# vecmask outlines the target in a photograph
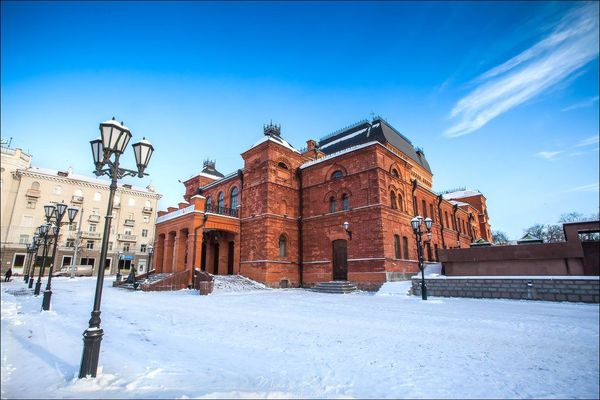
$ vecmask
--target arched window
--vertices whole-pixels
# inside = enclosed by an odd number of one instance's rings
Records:
[[[348,194],[344,193],[342,197],[342,208],[344,211],[348,211],[349,209],[349,198]]]
[[[336,200],[334,196],[332,196],[329,201],[330,205],[330,212],[332,213],[336,212]]]
[[[287,242],[286,238],[282,233],[279,238],[279,256],[282,257],[287,257]]]
[[[232,210],[237,210],[238,204],[238,191],[237,187],[233,187],[231,190],[230,197],[230,206]]]
[[[396,169],[392,169],[391,174],[394,177],[399,178],[399,174],[397,170]]]
[[[403,204],[403,198],[402,194],[398,193],[398,207],[400,211],[404,211]]]
[[[31,183],[31,189],[35,190],[39,190],[40,185],[39,182],[35,181]]]
[[[286,169],[287,171],[288,167],[285,163],[281,162],[279,162],[278,164],[278,168],[279,167],[283,169]]]
[[[428,217],[427,212],[427,208],[426,201],[424,200],[422,200],[422,209],[423,215],[422,213],[423,218],[427,218]]]
[[[390,205],[392,209],[397,209],[397,204],[396,195],[394,191],[391,191],[390,196]]]
[[[223,208],[224,206],[224,196],[223,192],[219,192],[218,197],[218,202],[217,206],[220,212]]]
[[[429,205],[430,211],[430,215],[429,215],[432,220],[432,222],[436,223],[435,222],[435,217],[433,204],[431,204]]]
[[[409,259],[408,239],[406,236],[403,236],[402,240],[403,254],[403,258],[405,259]]]
[[[396,259],[400,259],[401,258],[400,245],[400,239],[399,235],[394,235],[394,256]]]
[[[205,209],[210,212],[211,211],[212,203],[212,197],[209,196],[206,198]]]
[[[151,208],[151,202],[148,200],[146,200],[145,203],[145,207],[147,208]]]
[[[341,178],[343,176],[343,172],[341,170],[337,170],[332,173],[331,178],[332,180],[335,179]]]

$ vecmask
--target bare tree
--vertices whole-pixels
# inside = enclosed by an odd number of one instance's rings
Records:
[[[492,232],[493,242],[494,244],[499,245],[508,244],[510,241],[506,233],[502,231],[497,230]]]

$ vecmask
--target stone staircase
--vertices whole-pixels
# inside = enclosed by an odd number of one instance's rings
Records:
[[[311,288],[311,290],[317,292],[321,293],[344,294],[351,293],[357,290],[357,286],[353,283],[346,281],[332,281],[328,282],[320,282]]]
[[[133,283],[123,283],[118,286],[120,288],[131,290],[141,290],[141,285],[144,284],[150,284],[161,280],[171,275],[170,273],[160,273],[158,274],[154,274],[150,275],[150,277],[139,280],[136,283],[139,285],[135,289]]]

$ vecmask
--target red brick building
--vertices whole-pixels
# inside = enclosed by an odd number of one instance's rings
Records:
[[[157,272],[188,274],[191,285],[193,268],[216,274],[240,274],[274,287],[311,286],[318,282],[334,280],[349,280],[364,288],[378,288],[384,281],[404,279],[418,271],[416,244],[409,221],[416,215],[433,218],[432,239],[424,244],[425,260],[435,261],[438,248],[469,247],[476,238],[491,240],[485,197],[477,191],[458,191],[441,195],[432,191],[432,173],[423,152],[380,117],[370,121],[366,120],[322,138],[319,142],[308,140],[306,149],[298,151],[283,139],[279,127],[271,124],[264,127],[264,137],[242,154],[244,168],[225,176],[216,170],[214,162],[205,162],[203,171],[185,182],[185,202],[160,212],[156,227],[155,264]]]

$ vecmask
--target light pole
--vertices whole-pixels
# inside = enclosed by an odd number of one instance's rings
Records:
[[[44,273],[48,250],[50,236],[54,233],[54,226],[50,224],[50,218],[47,211],[46,213],[47,223],[40,226],[40,233],[43,238],[42,262],[35,287],[34,292],[36,296],[40,294],[41,284],[41,279]],[[45,209],[48,206],[44,206]]]
[[[424,232],[421,229],[423,218],[419,215],[412,219],[411,222],[412,228],[416,238],[417,246],[418,258],[419,266],[421,273],[421,286],[422,300],[427,300],[427,293],[425,280],[424,275],[424,259],[423,254],[422,241],[421,237]],[[431,231],[432,221],[429,217],[424,219],[425,223],[428,240],[431,240]]]
[[[33,256],[33,263],[30,270],[28,287],[30,290],[33,286],[35,271],[35,265],[37,257],[38,252],[41,245],[42,238],[41,235],[41,225],[40,227],[36,228],[36,232],[34,236],[34,239],[36,239],[36,243]]]
[[[148,264],[146,274],[147,275],[146,278],[148,278],[150,274],[152,264],[151,263],[154,249],[153,245],[148,245],[148,254],[149,252]]]
[[[47,311],[50,309],[50,303],[52,294],[51,287],[51,283],[56,254],[57,244],[63,217],[68,212],[69,225],[71,224],[76,216],[78,211],[78,208],[68,207],[63,203],[59,203],[55,206],[51,204],[47,206],[52,208],[56,223],[55,236],[48,279],[46,287],[44,292],[42,306],[42,310]]]
[[[120,271],[120,263],[122,255],[123,254],[119,251],[117,254],[117,273],[115,279],[116,282],[120,282],[122,277]]]
[[[34,234],[33,238],[31,243],[27,245],[27,252],[30,256],[28,262],[26,270],[27,271],[24,275],[24,283],[28,283],[31,272],[32,267],[34,264],[35,253],[37,252],[37,244],[38,238],[37,234]]]
[[[114,196],[117,186],[117,180],[125,176],[137,176],[141,178],[145,175],[144,171],[148,164],[154,149],[150,143],[144,139],[132,145],[137,165],[137,171],[119,168],[119,159],[127,147],[132,135],[128,128],[114,119],[100,124],[101,138],[90,141],[95,167],[95,176],[107,175],[111,181],[100,256],[100,268],[98,268],[94,304],[88,329],[83,333],[84,346],[79,375],[79,379],[90,375],[96,378],[100,347],[103,331],[100,327],[100,307],[104,275],[104,267],[107,253],[113,207]]]

